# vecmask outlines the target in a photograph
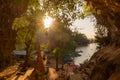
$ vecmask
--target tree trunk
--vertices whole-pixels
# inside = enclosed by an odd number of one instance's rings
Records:
[[[1,35],[0,40],[0,55],[1,53],[0,60],[0,64],[1,62],[0,67],[7,65],[8,65],[11,60],[13,52],[12,54],[12,52],[15,48],[13,44],[15,43],[15,33],[10,29],[12,24],[13,20],[12,18],[8,19],[11,20],[9,23],[5,22],[7,23],[1,22],[3,24],[0,24],[1,25],[0,30],[1,30],[0,33],[0,37]],[[3,19],[6,21],[8,20]],[[7,28],[3,28],[6,27],[7,26]]]
[[[58,70],[58,57],[56,57],[56,70]]]
[[[64,59],[62,55],[61,61],[62,65],[61,69],[65,68],[64,67]]]
[[[30,54],[28,49],[30,48],[27,46],[26,51],[26,53],[23,66],[22,71],[26,71],[29,66],[30,68]]]
[[[46,80],[44,78],[45,74],[45,70],[42,57],[41,54],[40,46],[39,45],[38,50],[37,59],[33,73],[32,72],[30,80]]]
[[[12,0],[0,0],[0,68],[5,65],[8,65],[10,63],[12,56],[13,50],[15,49],[14,45],[15,47],[15,41],[16,35],[15,31],[12,30],[12,24],[15,18],[19,16],[24,12],[25,12],[27,8],[28,0],[23,1],[25,0],[23,0],[19,1],[19,4],[16,0],[10,1]]]

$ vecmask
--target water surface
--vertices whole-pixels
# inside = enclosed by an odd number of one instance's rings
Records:
[[[79,64],[84,62],[86,59],[90,59],[90,58],[97,50],[96,51],[97,44],[96,43],[92,43],[87,46],[82,47],[78,47],[77,46],[76,51],[82,51],[84,52],[80,52],[78,53],[82,55],[78,57],[77,58],[76,56],[74,60],[75,64],[79,65]]]

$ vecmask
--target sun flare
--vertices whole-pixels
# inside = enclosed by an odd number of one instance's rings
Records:
[[[53,20],[51,17],[47,16],[46,16],[44,20],[44,22],[45,28],[49,28]]]

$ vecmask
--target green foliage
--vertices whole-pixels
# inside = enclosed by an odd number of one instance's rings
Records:
[[[72,21],[76,19],[80,14],[81,10],[80,12],[77,5],[81,4],[80,0],[64,0],[58,1],[60,0],[55,1],[57,0],[53,1],[54,0],[50,1],[52,0],[43,0],[45,1],[41,1],[40,4],[41,5],[40,8],[45,12],[49,14],[49,16],[52,16],[53,18],[57,18],[63,23],[65,23],[63,24],[67,26],[71,25]]]
[[[34,49],[32,49],[34,45],[35,48],[35,40],[36,42],[35,37],[35,29],[36,31],[34,23],[32,19],[29,15],[24,15],[22,16],[19,18],[18,18],[15,20],[12,28],[13,28],[13,30],[17,31],[16,43],[16,47],[20,49],[26,49],[28,46],[29,50],[29,51]]]
[[[101,14],[101,10],[97,8],[92,9],[90,8],[91,6],[90,7],[86,1],[84,1],[82,7],[82,15],[81,13],[79,17],[83,19],[88,16],[95,14],[100,15]]]
[[[30,49],[31,51],[34,46],[35,48],[36,38],[37,37],[43,38],[39,36],[36,36],[41,33],[45,34],[44,29],[43,20],[45,13],[47,13],[51,16],[55,18],[57,23],[54,24],[58,27],[57,28],[53,27],[55,28],[49,32],[51,32],[50,35],[51,35],[49,39],[50,39],[49,43],[50,43],[51,48],[55,48],[56,51],[56,47],[59,47],[61,49],[56,52],[60,51],[62,53],[66,53],[71,52],[75,49],[76,45],[76,43],[73,38],[72,40],[72,35],[70,29],[68,27],[73,19],[77,18],[76,5],[79,1],[80,0],[72,1],[74,0],[62,1],[57,1],[57,3],[52,1],[41,1],[41,0],[38,2],[39,1],[30,0],[27,12],[20,17],[21,18],[16,18],[13,24],[13,25],[12,29],[16,31],[17,33],[16,43],[18,47],[16,48],[23,49],[30,48],[29,51],[30,53]],[[47,48],[47,43],[42,45],[41,46],[42,50],[46,50]],[[37,27],[37,31],[36,29]],[[54,35],[54,39],[53,37]]]
[[[79,17],[83,19],[87,16],[93,15],[92,14],[92,10],[91,12],[90,6],[87,5],[87,2],[83,2],[82,10],[83,8],[82,15]]]
[[[60,57],[62,55],[61,51],[62,52],[61,50],[63,50],[58,47],[55,47],[52,52],[54,56],[55,55],[56,57]]]
[[[41,50],[44,51],[48,51],[48,47],[47,43],[45,44],[41,44]]]
[[[109,44],[110,42],[110,40],[108,36],[108,31],[106,27],[99,24],[96,24],[96,28],[97,32],[96,33],[95,40],[98,44],[99,45],[98,48],[101,48]]]
[[[89,60],[87,58],[81,65],[80,63],[80,68],[81,70],[85,68],[88,68],[89,66]]]
[[[43,1],[39,0],[41,1],[30,0],[29,3],[28,9],[27,12],[27,16],[31,16],[32,18],[34,17],[36,19],[34,19],[35,21],[32,22],[33,21],[28,21],[31,19],[25,20],[27,18],[25,18],[26,16],[21,17],[21,20],[17,20],[17,18],[14,23],[12,28],[15,30],[19,32],[16,33],[19,35],[21,35],[21,37],[19,36],[20,37],[16,37],[18,38],[17,42],[21,43],[30,42],[28,41],[34,37],[30,35],[32,34],[30,33],[32,33],[33,35],[34,32],[33,30],[33,33],[28,31],[26,27],[27,26],[31,26],[31,23],[35,22],[36,21],[36,25],[33,26],[38,26],[44,22],[42,22],[42,18],[46,12],[50,14],[49,15],[55,18],[63,24],[65,24],[61,26],[64,26],[69,27],[67,26],[71,25],[71,21],[75,19],[76,17],[77,19],[78,12],[76,12],[76,10],[78,6],[77,6],[80,1],[81,0],[77,0],[73,1],[75,0],[59,1]],[[59,42],[59,46],[61,43],[63,44],[67,42],[69,42],[70,47],[72,45],[76,46],[74,45],[76,45],[74,40],[72,39],[70,39],[74,41],[68,41],[68,40],[70,36],[70,34],[65,33],[67,32],[62,33],[62,35],[59,31],[58,35],[60,36],[57,39],[56,37],[56,41],[62,40],[60,44]],[[38,13],[40,13],[39,16],[43,16],[38,18],[34,16],[33,16],[33,14],[38,15]],[[38,35],[40,30],[40,32],[44,29],[40,28],[38,32]],[[41,21],[39,22],[41,22],[39,25],[38,19],[41,19]],[[24,46],[23,49],[24,47],[25,49],[25,45],[23,44],[20,45]],[[23,38],[23,39],[20,40],[20,38]],[[19,31],[17,30],[20,30],[21,28],[21,31]],[[70,33],[70,31],[68,32]],[[14,26],[15,25],[17,26]],[[33,28],[31,30],[33,29],[34,30]]]
[[[49,35],[48,34],[49,40],[49,49],[52,50],[53,54],[58,57],[58,56],[61,57],[65,55],[66,54],[71,53],[75,50],[76,46],[77,45],[72,36],[72,31],[61,22],[57,22],[56,20],[56,24],[55,22],[51,28],[50,28],[48,33]]]
[[[16,31],[20,28],[24,28],[24,27],[29,25],[30,23],[28,20],[27,21],[25,16],[22,16],[24,17],[16,18],[13,24],[12,29]],[[16,26],[17,26],[17,27],[16,28]]]
[[[1,0],[0,3],[0,32],[1,36],[0,43],[0,56],[1,54],[0,59],[0,64],[1,62],[0,67],[0,68],[5,65],[9,65],[9,64],[13,59],[13,53],[12,53],[15,48],[15,41],[16,35],[16,31],[14,31],[12,30],[12,26],[13,22],[16,17],[20,17],[20,15],[22,15],[27,9],[27,5],[28,7],[29,0]]]
[[[90,42],[84,34],[77,32],[79,31],[74,31],[73,33],[73,37],[75,41],[76,41],[79,46],[82,46],[86,45]]]
[[[0,46],[2,47],[0,51],[0,52],[2,55],[1,59],[0,61],[5,60],[4,63],[7,63],[9,59],[7,58],[12,55],[10,54],[15,48],[14,49],[15,41],[15,37],[16,39],[16,45],[19,46],[18,49],[24,49],[29,48],[29,52],[35,47],[36,41],[36,37],[38,33],[43,31],[44,33],[43,22],[43,18],[45,13],[47,13],[51,16],[55,18],[58,18],[60,22],[64,23],[64,24],[67,28],[70,24],[71,25],[72,20],[73,20],[78,17],[77,16],[79,12],[76,11],[77,6],[76,6],[79,2],[81,0],[61,0],[63,1],[57,0],[5,0],[7,1],[2,0],[0,4],[1,29],[1,34],[3,35],[2,37]],[[63,44],[67,42],[69,38],[68,39],[64,36],[65,37],[60,36],[57,41],[59,41],[59,39],[63,39],[64,40],[60,42]],[[3,38],[4,40],[4,37],[8,39],[7,41],[5,40],[2,41]],[[65,33],[65,35],[69,37],[69,34]],[[17,36],[16,38],[16,34],[17,32]],[[2,46],[5,45],[5,47]],[[21,18],[16,18],[19,17]],[[15,18],[15,22],[14,20]],[[12,25],[13,23],[13,27]],[[25,12],[27,13],[24,13]],[[6,36],[7,35],[9,36]]]
[[[109,40],[108,36],[101,37],[99,36],[95,36],[95,42],[97,42],[99,46],[97,47],[100,48],[101,48],[109,44],[110,41]]]
[[[31,2],[31,5],[29,5],[27,12],[23,14],[20,18],[16,18],[14,21],[12,28],[13,30],[17,32],[16,43],[16,48],[19,49],[24,49],[28,48],[30,53],[31,52],[34,50],[35,50],[36,46],[36,43],[39,32],[43,31],[44,30],[43,26],[44,28],[43,22],[44,12],[39,9],[38,6],[39,5],[38,2],[34,2],[33,0],[34,3],[32,4]]]

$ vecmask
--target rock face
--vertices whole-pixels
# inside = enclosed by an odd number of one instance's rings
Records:
[[[88,78],[87,80],[119,80],[120,78],[120,46],[119,48],[120,44],[120,21],[119,23],[120,19],[120,1],[118,0],[87,0],[88,4],[91,8],[92,10],[95,9],[99,9],[101,13],[100,14],[94,13],[95,16],[97,20],[97,23],[102,25],[106,27],[108,30],[108,35],[110,40],[110,44],[102,49],[95,53],[90,60],[87,68],[89,69],[89,72],[87,73],[86,74]]]
[[[98,0],[100,1],[96,0],[87,0],[88,3],[92,10],[93,10],[97,11],[93,13],[95,16],[97,20],[97,24],[99,24],[105,26],[108,30],[108,35],[110,39],[110,45],[119,46],[120,46],[120,22],[119,24],[120,16],[120,4],[119,0]]]
[[[117,80],[118,77],[119,79],[120,74],[119,71],[120,73],[120,57],[119,59],[120,55],[120,48],[116,48],[111,46],[108,46],[106,47],[94,54],[95,55],[91,58],[90,63],[94,64],[93,65],[91,69],[91,74],[89,74],[91,80]],[[115,78],[116,78],[116,79],[112,79]]]

